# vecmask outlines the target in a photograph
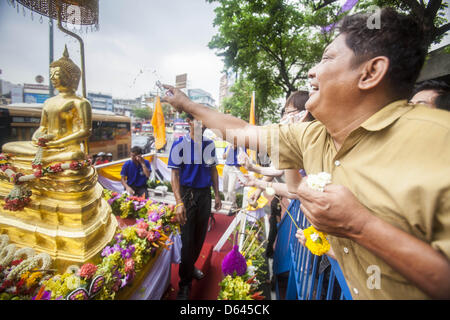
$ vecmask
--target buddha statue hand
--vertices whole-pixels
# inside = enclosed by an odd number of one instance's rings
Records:
[[[51,134],[48,134],[44,132],[37,130],[33,136],[32,139],[35,145],[42,147],[43,147],[47,146],[49,141],[55,138],[55,135]]]

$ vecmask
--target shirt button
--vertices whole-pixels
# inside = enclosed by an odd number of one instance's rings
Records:
[[[343,250],[345,254],[348,254],[349,253],[349,249],[346,247],[344,247]]]
[[[335,166],[340,166],[340,162],[341,161],[337,160],[334,162]]]
[[[359,292],[357,288],[353,288],[354,293],[355,293],[357,296]]]

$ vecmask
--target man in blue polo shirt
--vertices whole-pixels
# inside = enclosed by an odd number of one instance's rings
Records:
[[[131,195],[141,196],[145,194],[145,198],[149,198],[148,197],[147,181],[150,175],[151,168],[150,166],[150,162],[142,157],[142,149],[136,146],[131,149],[131,159],[125,162],[122,167],[121,172],[121,180],[122,184],[127,192]]]
[[[199,281],[205,275],[198,269],[194,265],[199,255],[206,236],[209,218],[211,214],[211,185],[215,194],[215,210],[221,210],[221,204],[218,183],[218,173],[216,168],[217,160],[215,153],[215,146],[212,140],[205,138],[202,134],[205,128],[190,115],[186,118],[190,128],[190,133],[173,142],[168,161],[168,167],[172,169],[171,178],[172,187],[177,205],[175,209],[177,218],[181,226],[181,239],[182,243],[179,273],[180,278],[177,299],[182,300],[188,300],[193,277]]]

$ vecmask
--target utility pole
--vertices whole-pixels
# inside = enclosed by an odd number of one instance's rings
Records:
[[[53,37],[54,39],[53,32],[53,20],[50,16],[49,21],[49,66],[53,61],[54,60],[53,53]],[[54,91],[53,86],[51,80],[50,67],[49,69],[49,97],[53,97],[54,95]]]

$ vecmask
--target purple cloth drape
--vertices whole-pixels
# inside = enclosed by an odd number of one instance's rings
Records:
[[[358,0],[347,0],[346,2],[341,8],[338,14],[338,15],[342,13],[346,12],[350,10],[357,4]],[[322,28],[322,32],[325,33],[329,32],[335,27],[336,23],[332,23],[332,24]]]

